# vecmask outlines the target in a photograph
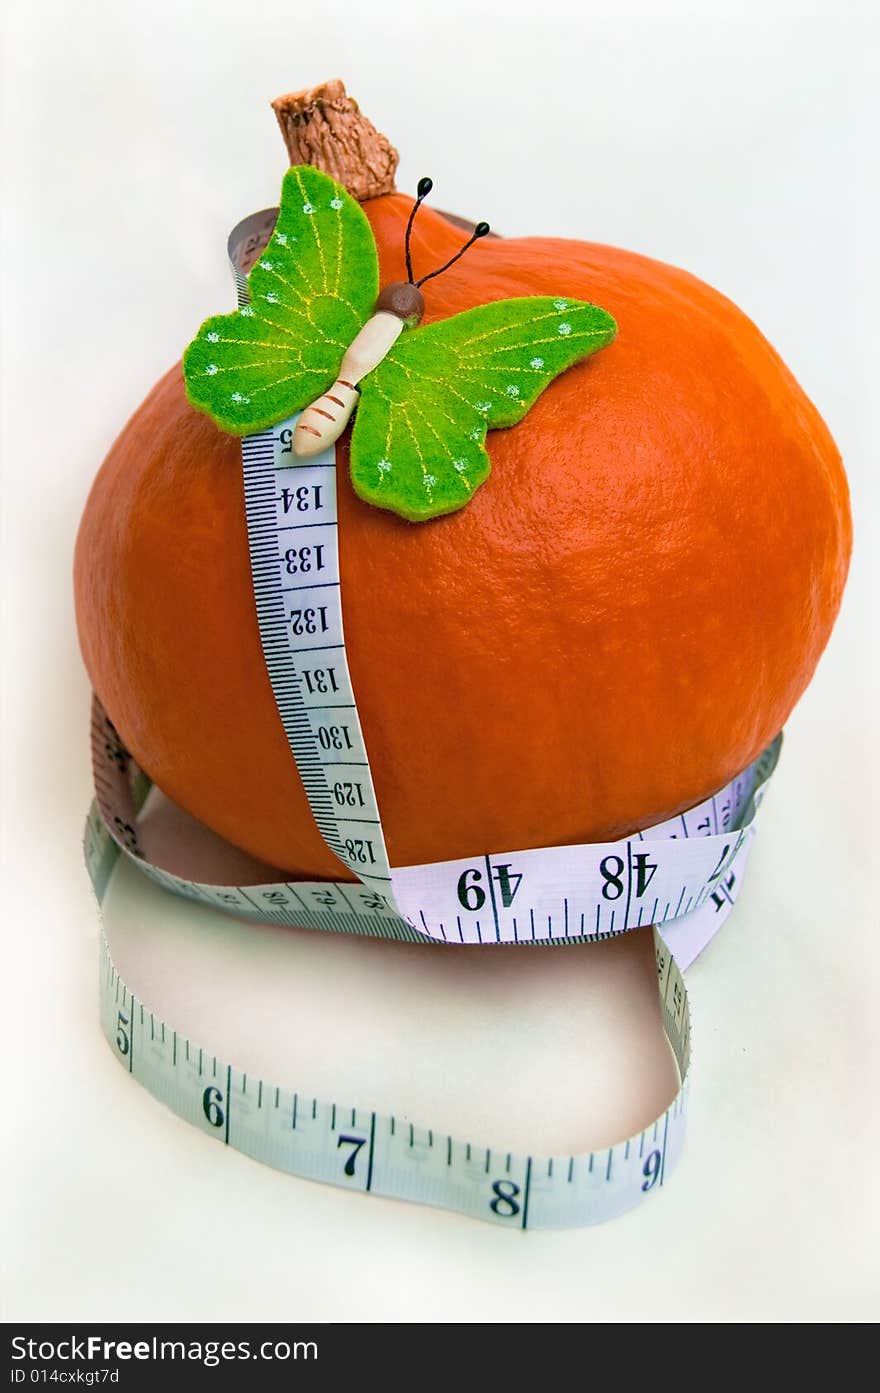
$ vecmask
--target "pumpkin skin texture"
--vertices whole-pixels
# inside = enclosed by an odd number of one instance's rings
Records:
[[[809,681],[838,611],[852,542],[847,487],[838,452],[822,419],[759,331],[730,301],[682,270],[618,249],[562,239],[487,239],[425,290],[426,322],[508,295],[555,294],[593,300],[616,317],[620,335],[610,347],[556,379],[521,425],[487,436],[493,472],[463,511],[417,525],[359,501],[349,483],[346,439],[338,446],[339,547],[348,656],[393,866],[621,836],[690,807],[743,769],[777,733]],[[113,445],[89,496],[75,551],[76,604],[81,648],[96,692],[139,763],[170,797],[229,841],[293,875],[351,879],[317,831],[279,720],[261,651],[250,578],[239,443],[188,406],[178,366],[156,386]],[[378,242],[383,282],[405,279],[402,236],[412,200],[394,193],[364,204]],[[463,235],[440,215],[423,208],[415,225],[413,253],[417,276],[449,258]]]

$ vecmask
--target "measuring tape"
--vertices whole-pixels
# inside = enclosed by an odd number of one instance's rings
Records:
[[[680,966],[691,960],[728,916],[739,890],[759,804],[780,754],[781,736],[741,775],[699,806],[622,841],[504,852],[404,868],[391,867],[346,657],[339,575],[335,450],[303,461],[292,452],[294,418],[242,442],[244,486],[254,594],[263,652],[282,725],[322,837],[357,881],[298,881],[256,885],[208,885],[173,873],[145,857],[138,821],[151,786],[95,697],[91,733],[96,797],[86,823],[85,856],[99,905],[121,854],[171,892],[245,919],[422,943],[554,945],[601,941],[640,927],[653,926],[664,1029],[677,1062],[681,1086],[671,1106],[645,1130],[603,1151],[579,1156],[525,1157],[463,1142],[392,1116],[308,1097],[272,1081],[255,1079],[181,1035],[154,1014],[118,976],[105,934],[101,935],[101,1015],[104,1034],[131,1074],[181,1116],[245,1153],[295,1175],[445,1207],[514,1227],[561,1227],[597,1222],[621,1212],[662,1186],[682,1147],[689,1054],[689,1010]],[[246,271],[271,236],[276,210],[266,210],[237,225],[229,244],[242,313],[248,313]]]

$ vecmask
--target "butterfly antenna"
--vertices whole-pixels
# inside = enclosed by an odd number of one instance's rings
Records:
[[[483,221],[477,224],[471,237],[447,263],[423,277],[416,284],[419,288],[427,281],[438,276],[447,270],[464,255],[469,248],[479,239],[487,235],[490,231],[490,226],[487,222]]]
[[[433,181],[427,176],[419,180],[417,188],[417,199],[414,203],[409,216],[405,236],[405,254],[407,275],[409,284],[414,284],[411,257],[411,235],[415,217],[422,203],[433,187]]]

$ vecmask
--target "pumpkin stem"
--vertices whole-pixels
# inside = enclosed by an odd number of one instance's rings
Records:
[[[291,165],[308,164],[331,176],[360,202],[395,191],[394,179],[399,157],[397,151],[360,111],[356,102],[348,96],[342,80],[334,79],[319,86],[276,98],[272,103],[286,146]]]

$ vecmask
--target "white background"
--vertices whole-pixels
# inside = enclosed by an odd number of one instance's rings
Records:
[[[399,0],[328,4],[31,0],[8,10],[4,64],[4,435],[5,785],[3,1129],[13,1137],[6,1154],[3,1308],[6,1319],[273,1319],[573,1321],[833,1321],[877,1318],[877,1070],[876,761],[870,580],[877,538],[876,237],[868,195],[868,80],[879,38],[868,1],[576,4],[449,0],[435,10]],[[74,532],[93,474],[120,425],[206,315],[229,301],[224,235],[240,214],[273,203],[284,161],[268,99],[337,74],[402,152],[400,187],[431,171],[441,205],[513,232],[547,232],[615,242],[686,266],[737,299],[767,333],[824,412],[849,464],[857,548],[842,617],[815,681],[794,716],[739,911],[688,978],[697,1032],[690,1133],[681,1167],[662,1193],[639,1210],[597,1230],[515,1236],[468,1220],[289,1179],[211,1144],[158,1106],[122,1073],[99,1036],[94,1014],[96,918],[79,857],[80,823],[89,794],[86,730],[89,688],[77,654],[69,577]],[[445,965],[434,952],[292,938],[287,1024],[250,1033],[259,977],[243,985],[240,1015],[221,923],[127,880],[107,912],[161,1008],[178,1002],[210,1045],[236,1020],[242,1051],[281,1067],[293,1085],[408,1109],[418,1119],[499,1142],[600,1141],[669,1085],[643,1007],[644,965],[597,948],[581,954],[578,980],[556,955]],[[144,949],[217,937],[216,969],[194,994]]]

